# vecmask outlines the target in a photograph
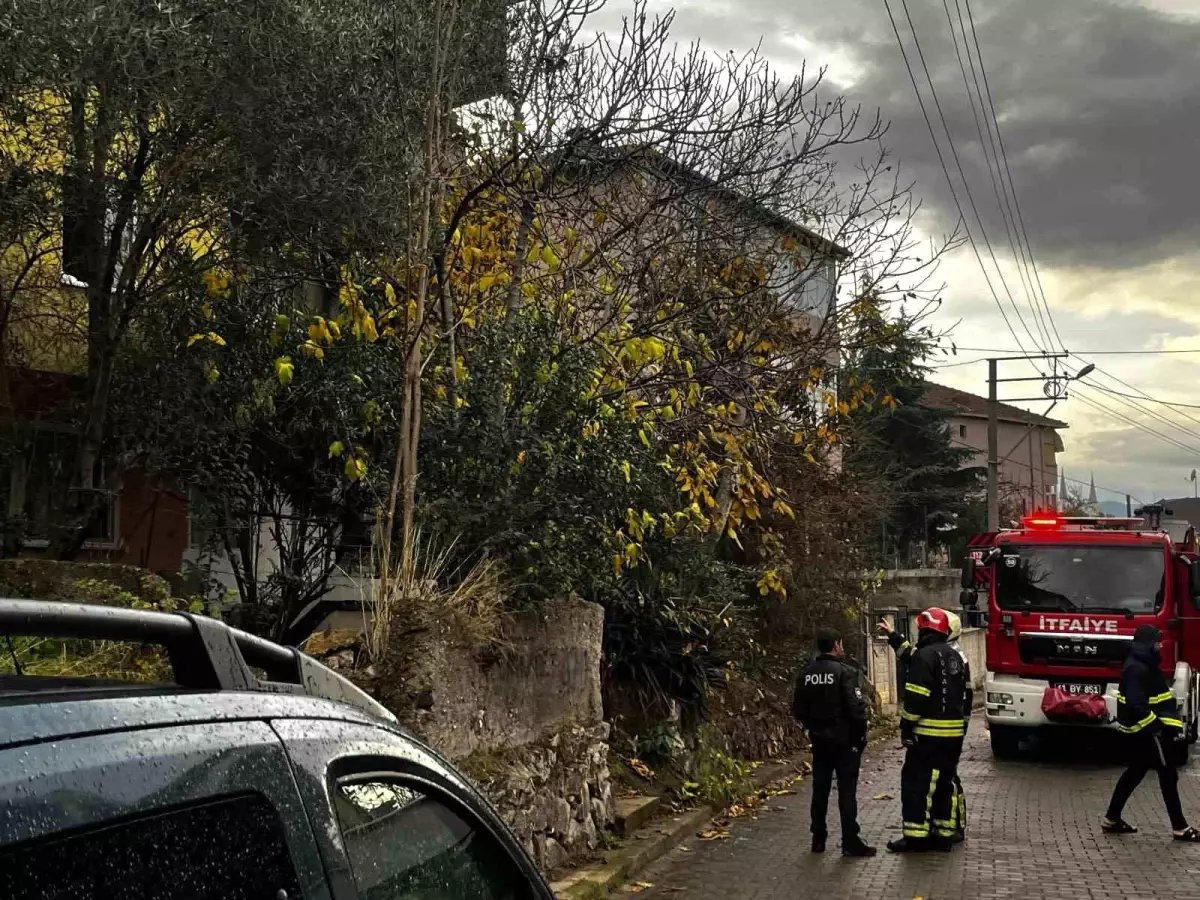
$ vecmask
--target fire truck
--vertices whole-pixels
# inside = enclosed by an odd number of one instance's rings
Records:
[[[986,622],[986,714],[994,756],[1009,757],[1018,754],[1023,739],[1045,728],[1115,728],[1116,694],[1122,666],[1137,626],[1155,624],[1163,634],[1162,666],[1178,702],[1190,743],[1196,742],[1200,700],[1200,559],[1194,527],[1176,536],[1164,531],[1161,505],[1138,510],[1141,518],[1065,518],[1051,512],[1023,517],[1019,528],[974,537],[964,564],[962,604],[971,620]],[[986,611],[980,608],[980,595],[986,595]]]

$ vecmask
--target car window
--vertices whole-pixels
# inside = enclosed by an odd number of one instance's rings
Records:
[[[355,881],[362,897],[372,900],[407,900],[411,898],[457,900],[468,897],[483,900],[517,900],[531,896],[527,880],[513,860],[482,823],[471,820],[469,814],[419,786],[398,779],[348,780],[339,781],[335,793],[335,806]]]
[[[0,897],[13,900],[247,900],[293,900],[302,896],[277,813],[268,801],[259,795],[247,795],[161,812],[14,845],[0,851]]]

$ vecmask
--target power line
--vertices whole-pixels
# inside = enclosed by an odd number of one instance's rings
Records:
[[[1098,390],[1115,397],[1129,398],[1143,400],[1174,408],[1183,409],[1200,409],[1200,405],[1194,404],[1188,404],[1164,400],[1142,395],[1125,393],[1104,386],[1093,384],[1091,386]]]
[[[1126,416],[1122,413],[1107,407],[1085,395],[1077,394],[1077,399],[1100,412],[1117,418],[1137,429],[1141,430],[1163,442],[1194,455],[1200,455],[1200,449],[1188,445],[1183,442],[1155,430]]]
[[[1168,403],[1154,398],[1138,387],[1099,367],[1095,370],[1101,373],[1111,380],[1141,394],[1144,399],[1166,405],[1177,407],[1183,407],[1187,404]],[[1200,426],[1200,419],[1186,412],[1180,410],[1179,414]]]
[[[1066,349],[1053,318],[1033,253],[1027,230],[1017,195],[1005,146],[1000,128],[989,80],[983,59],[970,0],[964,0],[980,70],[1002,160],[1017,217],[1017,224],[1029,253],[1029,258],[1033,273],[1048,320],[1060,347]]]
[[[1030,276],[1024,248],[1016,236],[1015,219],[1007,190],[1002,190],[1003,178],[991,120],[984,109],[983,93],[967,37],[960,4],[955,0],[960,30],[963,38],[961,48],[948,1],[942,0],[953,46],[992,188],[1003,223],[1007,240],[1017,266],[1019,279],[1040,336],[1051,347],[1054,343],[1044,322]],[[966,49],[971,75],[969,80],[961,49]],[[987,138],[984,134],[985,121],[987,125]],[[974,81],[974,93],[970,86]],[[980,101],[976,105],[976,95]],[[998,171],[1001,178],[997,182]],[[984,114],[981,121],[981,110]]]
[[[1180,424],[1157,411],[1143,405],[1136,398],[1132,399],[1118,392],[1109,391],[1105,386],[1097,384],[1093,381],[1087,381],[1086,388],[1111,394],[1116,401],[1141,413],[1148,416],[1158,422],[1172,428],[1189,438],[1200,440],[1200,432]],[[1083,388],[1084,383],[1076,381],[1077,390]],[[1073,374],[1073,370],[1068,366],[1066,366],[1067,371]]]
[[[1020,353],[1027,353],[1008,316],[992,282],[968,222],[922,95],[889,0],[883,1],[918,103],[942,170],[968,239],[990,292],[1008,329],[1018,346],[1022,346]],[[901,0],[913,34],[914,42],[928,78],[928,72],[905,0]],[[957,160],[957,154],[943,114],[941,118],[952,150]],[[932,81],[928,79],[932,96],[940,112],[940,107]],[[1028,334],[1029,328],[1024,322],[1014,301],[1013,306],[1019,320]],[[969,199],[970,190],[964,175],[963,180]],[[963,170],[959,162],[960,175]],[[1012,302],[1011,291],[1008,297]]]
[[[906,0],[901,0],[902,6],[931,96],[966,195],[980,233],[996,271],[999,280],[1018,320],[1038,351],[1044,351],[1020,311],[1004,276],[977,205],[959,153],[949,126],[931,74]],[[980,257],[981,269],[983,264]],[[1016,342],[1021,345],[1019,338]]]

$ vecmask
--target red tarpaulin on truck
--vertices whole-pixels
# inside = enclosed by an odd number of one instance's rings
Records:
[[[1048,687],[1044,692],[1041,706],[1043,714],[1050,720],[1062,722],[1076,722],[1099,723],[1107,722],[1109,718],[1107,705],[1104,696],[1097,694],[1071,693],[1060,688]]]

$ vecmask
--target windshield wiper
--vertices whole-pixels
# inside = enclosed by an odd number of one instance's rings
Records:
[[[1086,612],[1104,612],[1131,615],[1140,615],[1151,614],[1156,611],[1153,606],[1148,609],[1134,608],[1119,606],[1098,606],[1088,605],[1082,609]]]

